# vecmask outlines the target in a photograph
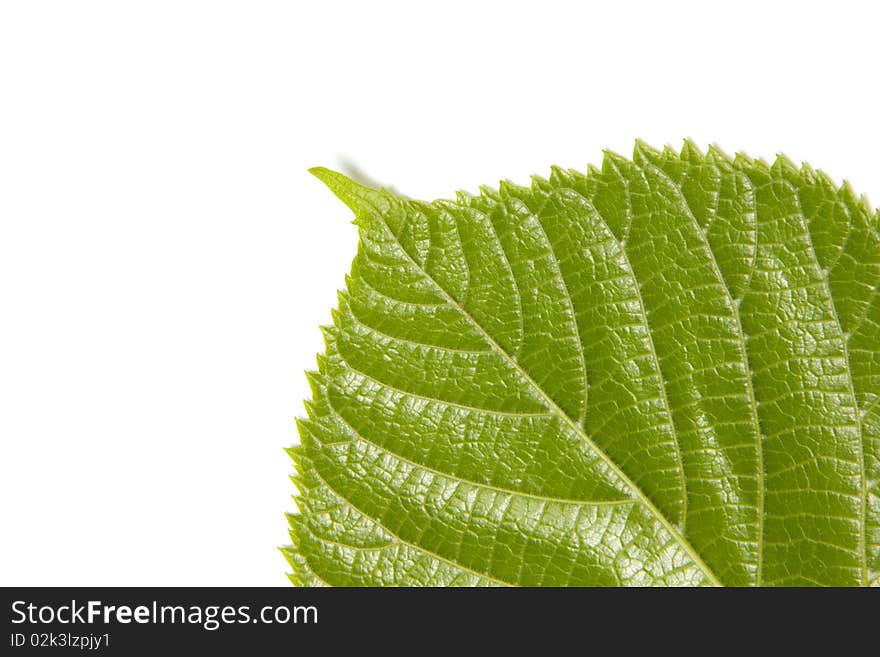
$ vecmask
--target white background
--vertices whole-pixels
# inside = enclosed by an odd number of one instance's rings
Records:
[[[305,170],[311,165],[354,168],[411,196],[434,198],[507,177],[520,183],[556,164],[581,168],[600,161],[603,147],[630,154],[634,138],[679,147],[683,137],[771,159],[779,151],[810,162],[880,201],[880,95],[878,89],[880,11],[870,2],[529,3],[225,2],[2,2],[0,12],[0,585],[284,585],[287,567],[276,547],[287,542],[284,512],[293,509],[290,463],[282,448],[296,441],[293,421],[308,393],[304,375],[322,346],[318,325],[327,322],[357,242],[348,211]]]

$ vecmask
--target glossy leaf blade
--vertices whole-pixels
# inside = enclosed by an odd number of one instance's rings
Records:
[[[508,184],[451,200],[422,203],[365,187],[324,168],[313,172],[354,211],[361,244],[311,380],[313,397],[300,424],[301,445],[290,451],[297,466],[298,513],[290,516],[292,545],[285,549],[297,585],[524,585],[528,586],[625,585],[877,585],[880,581],[880,241],[877,215],[846,186],[838,188],[823,174],[780,158],[772,166],[740,156],[732,160],[715,148],[704,154],[688,141],[682,151],[656,151],[639,141],[632,161],[609,153],[601,168],[581,172],[557,170],[527,188]]]

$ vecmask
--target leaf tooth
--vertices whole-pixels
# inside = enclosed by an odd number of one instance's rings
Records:
[[[497,203],[492,199],[480,193],[469,197],[467,204],[465,207],[471,210],[479,210],[485,213],[491,212],[496,207]]]
[[[802,179],[811,184],[828,184],[835,189],[839,186],[832,182],[829,176],[815,169],[809,164],[805,162],[802,162],[798,173]]]
[[[841,191],[845,194],[852,204],[862,210],[869,218],[874,217],[875,211],[871,205],[867,196],[863,194],[859,195],[855,192],[849,180],[845,179],[844,180],[841,186]]]
[[[457,190],[455,193],[455,202],[461,205],[467,206],[471,203],[475,196],[464,190]]]
[[[482,196],[493,201],[497,201],[499,197],[498,192],[494,189],[486,185],[482,185],[478,188],[481,195]]]
[[[300,436],[300,446],[308,450],[311,446],[310,443],[315,437],[315,429],[318,418],[297,418],[295,422]],[[297,445],[288,449],[294,450],[292,455],[293,458],[297,458],[305,456],[304,450],[296,450]],[[297,457],[293,457],[294,453]]]
[[[295,474],[288,477],[295,489],[295,493],[291,496],[297,504],[297,509],[302,512],[306,510],[307,504],[305,497],[308,491],[308,486],[304,479]]]
[[[322,417],[325,413],[322,402],[320,403],[324,396],[324,392],[313,387],[314,400],[308,400],[304,402],[304,405],[306,413],[306,417],[313,420]]]
[[[306,588],[319,587],[329,587],[333,585],[325,579],[323,575],[318,573],[306,555],[306,551],[297,544],[296,554],[294,562],[287,561],[292,565],[293,572],[288,574],[288,579],[294,586]]]
[[[287,576],[289,580],[295,587],[302,588],[311,587],[313,584],[312,580],[305,575],[305,569],[308,564],[304,564],[302,567],[296,566],[291,566],[295,569],[290,573]]]
[[[559,186],[569,184],[571,176],[570,170],[564,169],[558,166],[554,165],[551,168],[550,181],[555,185]]]
[[[289,455],[292,460],[297,461],[307,458],[308,446],[301,442],[286,448],[285,447],[285,452]],[[299,433],[310,431],[316,420],[301,418],[297,418],[296,421],[297,429]]]
[[[310,499],[309,495],[315,486],[313,482],[302,479],[303,488],[290,497],[295,501],[297,512],[286,514],[288,517],[288,522],[292,529],[299,529],[299,525],[305,525],[307,518],[311,516],[315,510],[315,506]]]
[[[762,158],[752,158],[752,167],[756,170],[764,173],[765,174],[772,174],[772,165]]]
[[[292,552],[288,553],[281,550],[293,570],[286,575],[293,586],[300,588],[309,587],[309,582],[304,576],[302,571],[305,564],[300,564],[297,560],[298,556],[304,563],[304,559],[297,553]]]
[[[783,153],[777,153],[775,160],[771,166],[771,170],[778,174],[783,175],[787,174],[794,176],[799,176],[800,174],[799,168],[788,156]]]
[[[295,463],[298,472],[288,476],[299,490],[301,486],[301,493],[304,498],[309,498],[312,491],[321,486],[321,482],[315,477],[311,469],[314,467],[313,461],[304,450],[298,456],[298,462]],[[309,501],[305,500],[306,507],[310,505]]]
[[[728,165],[732,165],[733,161],[731,157],[718,146],[715,144],[710,144],[707,151],[707,155],[713,158],[717,161],[723,162]]]
[[[681,159],[697,163],[703,162],[706,158],[706,156],[695,142],[687,137],[683,139],[683,145],[681,151]]]
[[[633,159],[637,162],[642,162],[660,156],[660,152],[644,141],[639,138],[636,138],[633,150]]]
[[[321,371],[309,370],[306,373],[306,377],[310,387],[313,396],[319,395],[323,395],[326,384],[326,379]],[[319,355],[319,358],[324,358],[323,356]]]
[[[548,192],[552,191],[552,186],[549,180],[537,175],[531,175],[531,183],[530,187],[533,192]]]
[[[325,345],[325,351],[330,351],[332,346],[337,342],[338,332],[334,326],[324,325],[319,327],[323,337]],[[326,374],[330,371],[330,362],[326,354],[316,354],[316,361],[319,373]]]
[[[311,586],[312,584],[311,580],[304,576],[302,572],[298,570],[294,570],[294,572],[289,573],[287,576],[291,583],[295,586],[299,588],[306,588]]]
[[[864,209],[868,209],[862,202],[863,197],[859,197],[854,190],[850,182],[846,179],[844,179],[838,189],[838,194],[842,200],[854,206]]]
[[[291,475],[290,479],[293,483],[296,489],[295,493],[290,496],[296,506],[296,512],[284,514],[288,520],[288,525],[292,528],[304,520],[303,514],[311,514],[312,508],[307,498],[310,488],[308,482],[302,478],[298,479]],[[297,464],[298,468],[303,466]]]
[[[334,308],[330,310],[331,317],[335,326],[340,326],[344,318],[344,314],[349,310],[349,304],[347,298],[346,300],[340,299],[339,304],[339,308]]]
[[[299,570],[295,570],[287,575],[288,578],[295,587],[302,588],[309,587],[311,583]]]
[[[296,572],[301,566],[305,564],[305,559],[299,550],[299,537],[291,535],[292,545],[279,548],[287,561],[294,569],[294,573],[289,574],[288,576],[294,584],[298,584],[298,573]]]
[[[300,566],[295,562],[291,562],[291,558],[285,552],[283,556],[287,559],[287,563],[293,568],[293,572],[287,573],[287,578],[296,588],[304,588],[306,584],[300,573]]]
[[[663,158],[669,160],[678,161],[683,160],[683,150],[681,153],[673,148],[671,145],[665,144],[660,155]]]
[[[304,552],[299,534],[303,529],[302,522],[298,519],[291,526],[289,533],[291,545],[278,548],[293,570],[287,576],[290,582],[296,587],[308,587],[315,586],[316,580],[326,585],[314,571],[309,564]]]
[[[292,460],[296,460],[302,449],[300,445],[295,445],[288,447],[284,450]]]
[[[304,448],[302,451],[297,451],[297,461],[295,461],[298,471],[302,472],[311,464],[311,460],[308,455],[311,450],[321,450],[324,446],[324,442],[321,440],[319,431],[320,425],[320,419],[309,419],[297,418],[297,427],[300,438],[300,446]]]
[[[304,495],[308,489],[307,483],[301,475],[297,474],[294,474],[289,476],[290,481],[292,482],[297,491],[300,496]],[[302,458],[301,456],[293,457],[295,464]],[[294,448],[290,448],[287,451],[292,453]],[[303,453],[301,449],[299,452],[294,452],[295,453]]]
[[[316,404],[310,400],[305,400],[303,404],[305,408],[306,414],[307,417],[312,418],[316,417],[319,413],[318,413]]]
[[[507,199],[513,196],[517,196],[524,195],[528,197],[533,193],[531,189],[516,184],[508,180],[502,180],[499,184],[499,191],[501,199]]]
[[[736,152],[732,161],[734,166],[741,169],[747,169],[757,167],[759,160],[756,160],[741,152]]]
[[[298,550],[299,547],[298,542],[298,536],[296,542],[290,545],[281,547],[280,546],[279,550],[285,557],[289,563],[291,559],[301,559],[302,557]],[[290,540],[294,540],[293,538]]]
[[[289,535],[291,542],[289,549],[290,554],[301,558],[305,563],[305,556],[302,550],[302,546],[300,532],[306,527],[306,519],[304,514],[300,512],[293,513],[285,513],[289,528]],[[303,498],[296,496],[294,498],[299,505],[301,500],[304,502]],[[303,506],[308,507],[307,502]]]
[[[303,588],[308,587],[308,580],[303,575],[299,564],[291,563],[288,558],[288,562],[294,570],[292,572],[287,574],[287,576],[292,585],[299,588]]]
[[[453,216],[462,209],[456,202],[446,199],[438,199],[426,205],[432,210],[446,216]]]
[[[616,166],[625,164],[630,161],[624,156],[609,149],[604,149],[603,154],[602,171],[607,173],[611,169],[616,167]]]
[[[329,363],[327,357],[323,354],[318,354],[316,357],[317,364],[319,373],[324,374],[328,371],[328,367]],[[325,344],[328,340],[335,341],[335,334],[332,334],[329,330],[324,333]]]

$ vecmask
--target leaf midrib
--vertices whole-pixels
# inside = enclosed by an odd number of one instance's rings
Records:
[[[693,546],[656,506],[653,502],[617,464],[592,439],[541,387],[522,366],[513,359],[502,346],[498,344],[485,328],[444,289],[425,269],[415,262],[386,222],[381,212],[374,212],[375,216],[387,232],[394,240],[403,256],[413,265],[438,292],[442,298],[479,332],[486,341],[491,350],[522,376],[525,380],[537,393],[551,412],[555,414],[589,445],[635,495],[638,499],[663,526],[688,554],[713,586],[722,586],[720,579],[705,562]]]

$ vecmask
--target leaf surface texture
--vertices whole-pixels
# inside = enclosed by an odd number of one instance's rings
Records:
[[[879,585],[880,570],[880,220],[863,199],[814,170],[779,157],[773,164],[685,144],[681,151],[656,150],[638,141],[631,160],[608,152],[600,168],[581,172],[557,169],[525,188],[509,183],[429,204],[368,188],[326,168],[312,170],[353,211],[360,234],[359,249],[326,335],[326,351],[308,375],[313,394],[294,449],[298,513],[290,515],[292,545],[284,549],[296,585],[409,586]]]

